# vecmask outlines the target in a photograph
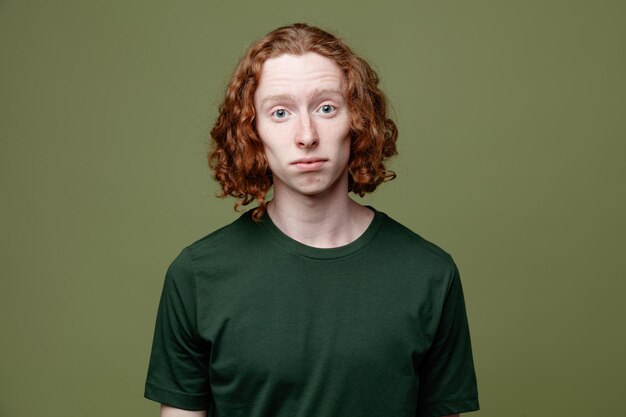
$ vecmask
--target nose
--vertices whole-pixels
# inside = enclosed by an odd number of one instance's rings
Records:
[[[298,130],[296,136],[296,143],[298,147],[303,148],[311,148],[315,147],[318,143],[319,139],[314,123],[311,119],[307,112],[299,118],[299,123]]]

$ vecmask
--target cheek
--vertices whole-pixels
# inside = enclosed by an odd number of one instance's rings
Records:
[[[281,144],[281,138],[285,135],[278,129],[269,127],[261,125],[262,126],[257,126],[257,133],[263,145],[263,152],[270,169],[275,170],[279,167],[282,154],[281,150],[284,150],[284,145]]]
[[[350,152],[351,144],[350,126],[349,124],[344,127],[342,138],[343,138],[343,145],[348,153]]]
[[[256,127],[256,131],[258,136],[262,143],[266,154],[270,153],[274,146],[273,143],[275,143],[276,133],[273,129],[259,122]]]
[[[282,143],[290,137],[292,133],[289,125],[283,124],[278,124],[263,122],[257,124],[256,129],[258,135],[262,142],[267,146],[278,146],[278,144]]]
[[[343,144],[346,142],[350,143],[350,123],[349,118],[345,117],[334,119],[333,122],[324,127],[324,136],[332,138],[334,143],[339,143]]]
[[[266,124],[261,121],[257,119],[255,124],[255,128],[257,135],[261,140],[261,141],[265,143],[268,136],[268,129]]]
[[[349,136],[346,136],[344,143],[343,152],[343,156],[347,164],[349,161],[351,153],[351,142]]]
[[[346,119],[342,125],[342,130],[341,128],[342,133],[341,138],[342,136],[344,146],[348,148],[349,151],[349,149],[351,144],[350,131],[351,124],[349,118],[346,118]]]

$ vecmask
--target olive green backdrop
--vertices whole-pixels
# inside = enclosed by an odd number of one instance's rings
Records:
[[[400,155],[391,163],[399,177],[365,200],[451,252],[460,266],[464,283],[478,375],[482,417],[531,417],[624,415],[626,331],[626,243],[626,163],[626,4],[621,1],[442,1],[438,2],[320,1],[213,2],[205,1],[0,1],[0,197],[0,416],[156,416],[158,405],[142,398],[156,308],[166,267],[182,247],[235,218],[231,200],[218,200],[204,160],[208,134],[229,74],[247,45],[276,26],[304,20],[339,34],[372,63],[380,75],[398,121]]]

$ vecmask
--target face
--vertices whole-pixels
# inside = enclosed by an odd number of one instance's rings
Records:
[[[264,64],[254,99],[256,115],[256,130],[263,143],[266,156],[273,175],[275,195],[287,192],[313,196],[333,191],[343,190],[348,191],[348,174],[347,170],[350,154],[350,141],[349,137],[350,121],[349,113],[343,93],[345,82],[344,74],[334,61],[315,53],[301,55],[286,54],[267,60]]]

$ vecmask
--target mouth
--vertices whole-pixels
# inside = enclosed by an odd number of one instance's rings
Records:
[[[323,166],[327,159],[316,157],[309,157],[305,158],[302,158],[295,161],[290,164],[302,171],[312,171],[319,170]]]
[[[302,158],[295,161],[290,164],[294,165],[302,165],[313,164],[327,161],[327,159],[316,157],[305,157],[307,158]]]

